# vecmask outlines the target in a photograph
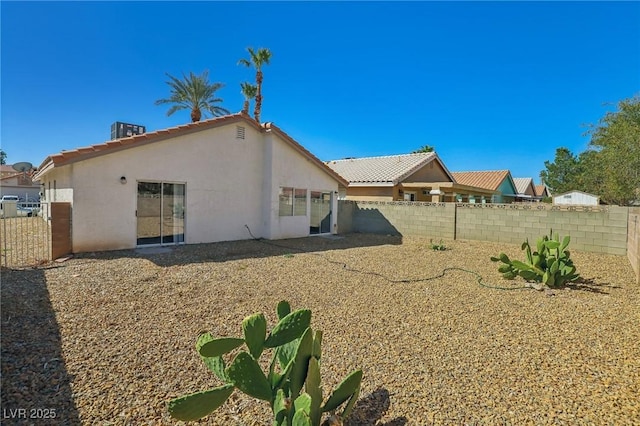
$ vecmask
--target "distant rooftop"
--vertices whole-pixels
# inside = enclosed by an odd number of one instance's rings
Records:
[[[514,183],[516,187],[517,193],[522,194],[526,193],[526,191],[529,185],[532,185],[535,192],[535,186],[533,186],[533,179],[531,178],[513,178]]]
[[[457,184],[487,189],[494,191],[496,191],[500,185],[510,174],[509,170],[499,170],[495,171],[477,171],[455,172],[451,172]]]
[[[424,153],[406,154],[373,157],[351,158],[329,161],[326,164],[345,179],[351,183],[390,183],[395,185],[428,163],[438,158],[435,152]]]

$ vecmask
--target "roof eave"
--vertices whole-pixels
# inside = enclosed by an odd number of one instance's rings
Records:
[[[385,181],[382,181],[378,182],[352,182],[348,183],[348,187],[392,187],[396,185],[394,182]]]

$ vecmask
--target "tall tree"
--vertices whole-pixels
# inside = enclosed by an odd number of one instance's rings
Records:
[[[5,165],[6,163],[6,161],[7,153],[0,149],[0,165]]]
[[[203,111],[208,112],[214,117],[226,114],[230,112],[218,105],[222,103],[223,99],[216,97],[216,91],[223,87],[223,83],[216,82],[210,83],[207,69],[200,75],[196,75],[191,71],[188,76],[183,74],[183,78],[179,79],[167,73],[170,80],[166,82],[170,89],[170,98],[160,99],[155,102],[156,105],[169,104],[173,104],[167,112],[168,117],[177,111],[187,109],[191,110],[191,118],[192,122],[196,122],[200,121]]]
[[[435,148],[429,145],[424,145],[418,149],[411,152],[412,154],[419,153],[424,153],[433,152]]]
[[[244,103],[242,112],[248,115],[249,113],[250,101],[256,97],[257,93],[257,87],[249,82],[242,82],[241,85],[241,92],[244,97]]]
[[[546,170],[541,171],[540,176],[544,184],[548,186],[552,193],[561,193],[573,190],[585,190],[581,187],[580,180],[581,170],[579,158],[574,155],[568,148],[561,147],[556,150],[555,158],[553,162],[546,161],[544,163]]]
[[[255,98],[254,118],[258,122],[260,122],[260,118],[262,103],[262,83],[263,79],[262,66],[269,65],[272,54],[270,50],[266,48],[259,48],[255,51],[252,47],[248,47],[247,50],[249,54],[249,59],[241,58],[237,64],[249,67],[253,66],[256,71],[256,80],[257,92]]]
[[[640,96],[630,98],[618,102],[618,110],[614,112],[608,112],[597,124],[592,125],[588,133],[591,137],[589,148],[597,153],[597,170],[602,171],[601,193],[599,194],[604,201],[614,204],[627,205],[636,200],[640,199]]]

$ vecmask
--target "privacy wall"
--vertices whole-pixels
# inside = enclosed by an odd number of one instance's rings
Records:
[[[564,236],[571,235],[571,248],[575,250],[622,255],[626,254],[627,246],[627,227],[628,209],[624,207],[610,206],[603,207],[595,206],[570,206],[564,207],[530,203],[526,204],[458,204],[456,211],[456,238],[461,239],[503,242],[519,244],[526,239],[533,241],[552,230]]]
[[[563,235],[570,235],[572,240],[571,247],[575,250],[622,255],[627,254],[627,236],[629,212],[627,207],[607,206],[554,206],[540,203],[514,204],[481,204],[447,203],[339,201],[339,232],[366,232],[449,239],[461,239],[502,242],[520,244],[527,238],[534,241],[542,235],[549,233],[550,229]]]
[[[640,284],[640,208],[632,208],[629,210],[628,225],[627,251],[627,255],[636,275],[637,284]]]
[[[406,202],[402,201],[387,202],[375,201],[350,201],[344,200],[339,202],[338,218],[339,216],[338,232],[357,232],[396,235],[408,235],[432,238],[455,239],[455,203]]]

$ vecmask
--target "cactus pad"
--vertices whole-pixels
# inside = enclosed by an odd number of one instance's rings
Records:
[[[279,321],[277,325],[273,329],[265,341],[263,346],[270,348],[277,347],[292,341],[301,336],[308,327],[309,327],[311,319],[311,311],[307,309],[302,309],[293,312],[287,315]]]
[[[334,410],[353,395],[359,389],[362,376],[362,370],[356,370],[344,379],[332,393],[322,409],[325,412]]]
[[[262,353],[264,346],[263,346],[266,336],[266,331],[267,325],[265,317],[262,313],[257,313],[245,318],[242,323],[245,341],[251,355],[256,359],[258,359]]]
[[[234,338],[220,338],[216,339],[213,339],[203,344],[197,349],[201,356],[206,357],[215,357],[220,356],[231,351],[236,348],[240,346],[244,343],[244,339]]]
[[[241,352],[236,357],[232,363],[227,369],[226,372],[229,378],[237,388],[249,395],[262,400],[271,401],[272,395],[271,387],[266,377],[255,359],[251,355],[246,352]]]
[[[169,402],[169,411],[171,416],[176,419],[186,421],[198,420],[212,412],[223,404],[233,392],[234,388],[232,384],[228,384],[223,386],[205,391],[199,392],[174,399]]]

